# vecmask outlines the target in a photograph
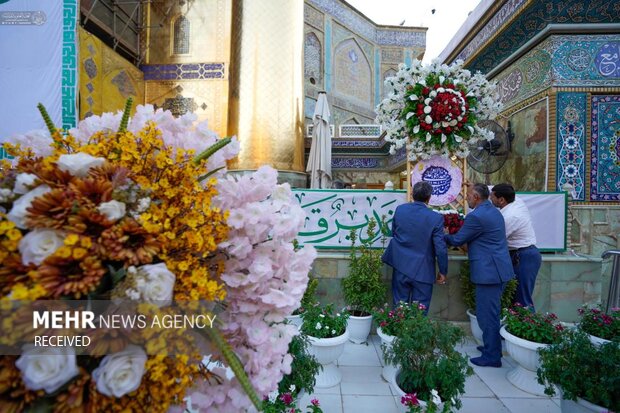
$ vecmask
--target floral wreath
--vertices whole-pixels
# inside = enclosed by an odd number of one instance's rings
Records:
[[[493,119],[501,109],[501,104],[496,99],[496,85],[491,83],[479,72],[473,75],[469,71],[462,68],[463,62],[459,61],[449,66],[435,61],[429,65],[424,65],[416,59],[411,66],[401,64],[396,75],[385,80],[385,87],[391,90],[391,94],[378,105],[376,121],[386,128],[386,141],[391,143],[390,151],[391,155],[406,144],[409,151],[409,160],[428,159],[436,154],[446,157],[453,155],[463,159],[469,155],[469,145],[481,139],[492,140],[494,136],[492,132],[479,127],[476,122],[481,119]]]

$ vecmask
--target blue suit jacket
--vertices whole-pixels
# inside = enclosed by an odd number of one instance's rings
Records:
[[[447,249],[443,236],[444,220],[442,215],[429,209],[425,203],[417,202],[403,204],[397,207],[394,216],[392,226],[392,238],[382,257],[383,261],[405,275],[416,281],[427,283],[434,283],[436,279],[435,262],[436,256],[439,267],[439,272],[446,275],[448,266]]]
[[[468,243],[468,254],[470,262],[471,276],[471,282],[478,284],[497,284],[508,281],[514,277],[514,272],[508,249],[505,232],[505,225],[503,217],[499,211],[487,200],[480,204],[466,216],[463,227],[455,234],[445,236],[446,241],[449,245],[458,246]]]

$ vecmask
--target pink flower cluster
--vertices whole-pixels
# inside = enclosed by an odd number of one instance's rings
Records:
[[[294,201],[289,184],[277,185],[277,171],[265,165],[252,174],[223,179],[218,182],[219,194],[216,201],[220,207],[230,211],[228,223],[231,228],[228,241],[219,245],[228,255],[222,280],[227,286],[226,311],[220,315],[224,326],[223,331],[238,356],[259,396],[264,396],[275,390],[283,375],[290,373],[291,357],[288,353],[288,346],[296,330],[294,326],[284,323],[285,317],[298,307],[308,281],[308,273],[317,252],[312,248],[308,247],[295,251],[292,242],[303,224],[305,216],[302,209]],[[212,383],[201,385],[191,396],[192,407],[202,412],[225,412],[238,411],[250,406],[250,401],[242,392],[237,380],[225,378],[221,384]]]

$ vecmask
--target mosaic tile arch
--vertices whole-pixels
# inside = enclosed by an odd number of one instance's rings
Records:
[[[620,201],[620,94],[615,95],[592,95],[591,100],[591,160],[590,183],[590,201]]]
[[[561,92],[557,94],[557,138],[556,189],[560,192],[564,184],[571,184],[575,189],[574,200],[585,201],[586,135],[587,122],[586,115],[587,93]]]

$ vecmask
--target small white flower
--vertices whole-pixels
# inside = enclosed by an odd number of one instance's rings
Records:
[[[291,386],[289,388],[290,392],[293,393],[295,392],[296,388],[297,387],[293,384],[291,384]]]
[[[432,398],[432,402],[436,405],[438,405],[442,403],[441,399],[438,394],[437,390],[433,389],[431,391]]]
[[[427,115],[425,118],[425,123],[430,124],[433,122],[433,121],[430,115]]]
[[[112,200],[107,202],[101,203],[97,208],[101,214],[105,216],[109,221],[114,222],[118,221],[121,218],[125,216],[126,210],[126,205],[122,202]]]
[[[73,176],[82,177],[86,176],[91,168],[100,166],[105,162],[105,158],[95,157],[85,153],[80,152],[73,154],[65,154],[60,156],[57,162],[57,164],[60,170],[68,172]]]
[[[415,114],[414,112],[409,112],[408,114],[407,112],[406,118],[407,120],[416,115]]]
[[[430,106],[425,106],[424,109],[424,113],[427,114],[431,113],[432,109]]]
[[[424,104],[426,105],[429,105],[432,100],[431,98],[427,98],[424,100]]]
[[[420,127],[421,126],[417,125],[413,128],[413,133],[417,134],[418,132],[419,134]]]
[[[11,197],[13,193],[10,189],[6,188],[2,188],[1,190],[0,188],[0,203],[4,203],[8,202]]]
[[[332,329],[331,334],[336,334],[336,330],[334,329]]]
[[[437,92],[434,90],[430,92],[429,96],[432,98],[436,97],[437,96]]]
[[[76,360],[75,350],[70,347],[34,347],[34,345],[26,345],[22,354],[15,363],[16,367],[21,371],[22,380],[27,388],[34,391],[43,389],[48,394],[53,393],[74,377],[79,373]]]
[[[136,390],[140,385],[142,377],[144,373],[147,356],[143,349],[134,345],[129,345],[123,351],[104,357],[99,366],[93,371],[92,376],[96,383],[96,387],[99,392],[107,396],[119,398]]]
[[[426,142],[429,142],[431,140],[432,136],[431,134],[427,132],[426,135]]]
[[[410,98],[410,100],[414,101],[419,99],[418,98],[416,95],[411,95]]]
[[[17,194],[24,194],[28,192],[36,181],[37,177],[36,175],[28,173],[21,173],[16,176],[15,184],[13,192]]]
[[[324,314],[320,314],[319,317],[323,318],[326,316]]]
[[[441,93],[445,92],[445,88],[441,87],[436,90],[438,91],[436,92]]]
[[[318,321],[315,327],[316,330],[320,330],[322,327],[321,323],[319,322]]]
[[[19,242],[19,249],[22,259],[22,264],[27,265],[31,264],[39,265],[49,256],[58,250],[64,243],[64,234],[60,231],[49,229],[35,229],[27,233]]]
[[[446,135],[442,133],[441,136],[441,143],[445,143],[447,139],[447,136]]]

